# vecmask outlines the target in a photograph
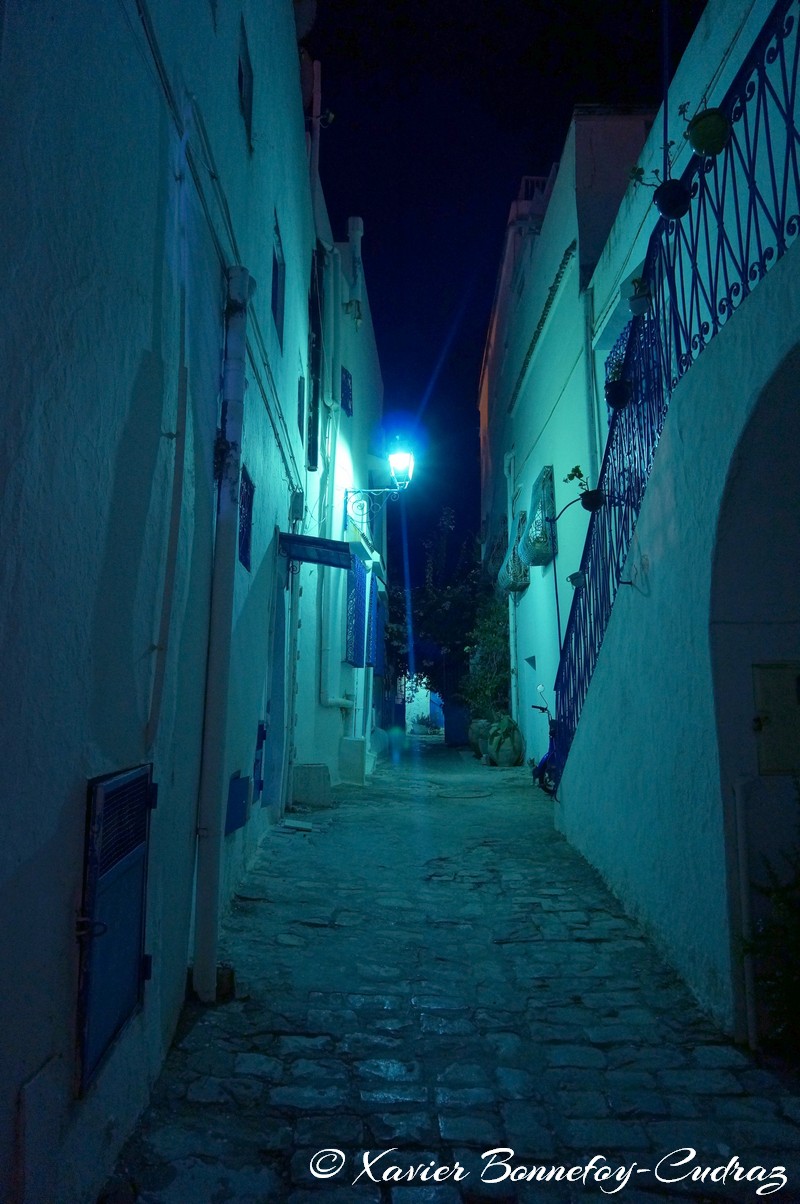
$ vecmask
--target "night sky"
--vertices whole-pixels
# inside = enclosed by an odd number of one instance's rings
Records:
[[[418,454],[414,482],[403,502],[407,509],[412,566],[420,566],[420,543],[446,505],[456,509],[459,534],[477,533],[480,520],[477,393],[480,367],[508,210],[523,175],[547,175],[560,154],[575,104],[658,105],[662,90],[662,9],[660,1],[613,0],[604,4],[564,0],[559,5],[510,0],[501,4],[420,0],[319,0],[316,24],[306,43],[322,64],[322,107],[333,112],[335,121],[322,132],[320,171],[336,238],[345,239],[347,216],[358,213],[365,220],[363,259],[384,381],[386,428],[413,427]],[[705,0],[670,0],[670,59],[673,69],[705,5]]]

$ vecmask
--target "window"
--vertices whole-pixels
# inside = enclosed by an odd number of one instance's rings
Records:
[[[240,25],[240,45],[238,63],[238,89],[240,108],[246,131],[248,150],[252,151],[252,122],[253,100],[253,72],[244,22],[242,18]]]
[[[353,384],[351,372],[343,366],[341,370],[341,406],[344,413],[350,417],[353,415]]]
[[[283,348],[285,287],[285,262],[278,220],[275,214],[273,241],[272,281],[271,304],[272,313],[280,347]]]
[[[305,376],[301,375],[298,379],[297,419],[301,440],[303,440],[305,432]]]
[[[356,667],[365,667],[365,645],[367,598],[367,574],[365,565],[357,556],[351,555],[351,569],[347,575],[346,645],[345,661]]]
[[[241,473],[239,511],[239,527],[238,548],[239,560],[248,573],[251,569],[251,546],[254,485],[244,466]]]

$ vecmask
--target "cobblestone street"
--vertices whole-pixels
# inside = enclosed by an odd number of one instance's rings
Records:
[[[272,830],[224,925],[223,957],[235,967],[236,999],[212,1008],[189,1005],[152,1103],[119,1163],[119,1174],[133,1183],[143,1204],[372,1203],[602,1199],[602,1188],[628,1203],[656,1199],[754,1200],[781,1185],[780,1166],[789,1181],[775,1193],[779,1200],[800,1200],[800,1100],[790,1081],[777,1078],[721,1035],[584,861],[552,828],[552,801],[531,787],[528,770],[489,769],[466,754],[420,738],[397,765],[383,764],[364,788],[337,787],[333,807],[286,816],[312,825],[312,831],[283,827]],[[725,1167],[699,1182],[691,1172]],[[603,1181],[605,1162],[618,1173]]]

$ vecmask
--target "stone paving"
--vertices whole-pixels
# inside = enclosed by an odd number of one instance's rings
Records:
[[[223,935],[223,954],[235,967],[236,998],[212,1008],[188,1005],[150,1109],[120,1158],[118,1183],[130,1181],[141,1204],[272,1204],[428,1204],[467,1204],[484,1200],[562,1202],[617,1196],[629,1204],[663,1198],[702,1201],[756,1200],[775,1191],[781,1201],[800,1200],[800,1092],[795,1082],[760,1065],[721,1036],[589,866],[553,829],[551,800],[531,786],[528,770],[498,770],[422,737],[397,764],[381,766],[365,788],[337,788],[332,808],[287,816],[310,822],[312,831],[273,828],[235,901]]]

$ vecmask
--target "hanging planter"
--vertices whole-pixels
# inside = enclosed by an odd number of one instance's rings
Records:
[[[625,408],[629,404],[631,397],[631,391],[630,384],[627,380],[619,379],[610,379],[605,382],[604,392],[606,403],[613,410],[620,410]]]
[[[635,317],[644,315],[650,310],[651,297],[650,288],[648,283],[644,278],[636,277],[631,280],[634,291],[628,298],[628,303],[631,314]]]
[[[653,200],[661,216],[669,220],[679,220],[689,211],[691,200],[691,193],[688,187],[682,180],[669,178],[663,181],[654,191]]]
[[[694,152],[702,157],[716,156],[723,150],[729,141],[731,130],[730,123],[724,112],[718,108],[710,108],[697,113],[689,122],[686,132],[686,136]]]
[[[605,495],[602,489],[598,489],[586,490],[581,493],[580,498],[581,505],[587,512],[594,512],[602,508],[605,502]]]
[[[584,509],[589,512],[599,510],[605,502],[605,496],[601,488],[589,489],[588,482],[578,464],[563,479],[565,483],[577,482],[580,490],[579,497],[568,504],[569,507],[579,501]]]

